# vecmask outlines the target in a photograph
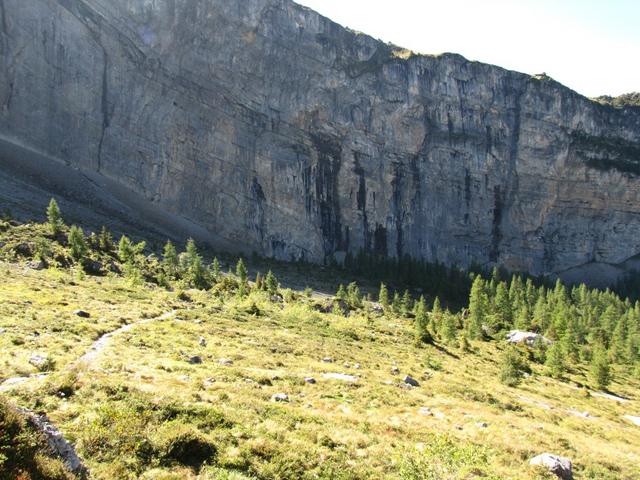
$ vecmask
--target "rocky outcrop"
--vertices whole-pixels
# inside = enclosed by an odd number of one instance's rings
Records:
[[[350,31],[288,0],[32,0],[0,0],[0,137],[120,184],[168,212],[205,227],[216,241],[284,259],[299,258],[319,262],[362,249],[388,256],[408,255],[449,264],[500,264],[514,270],[560,274],[569,279],[609,280],[640,261],[640,108],[627,103],[609,104],[588,100],[547,77],[519,74],[452,55],[419,56]]]

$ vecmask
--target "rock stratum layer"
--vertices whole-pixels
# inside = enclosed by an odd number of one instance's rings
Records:
[[[610,278],[638,263],[640,247],[640,107],[604,105],[581,96],[545,76],[529,76],[447,54],[439,56],[418,55],[350,31],[289,0],[0,0],[0,135],[84,171],[97,172],[139,194],[165,210],[207,228],[216,242],[284,259],[299,258],[318,262],[362,249],[390,257],[404,255],[457,265],[494,264],[538,274],[560,274],[578,279]]]

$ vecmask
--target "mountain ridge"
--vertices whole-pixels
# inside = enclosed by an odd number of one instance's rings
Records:
[[[435,56],[416,54],[348,30],[309,9],[289,1],[195,2],[183,6],[167,0],[151,5],[141,1],[43,0],[26,6],[11,0],[3,1],[2,65],[6,66],[0,76],[0,131],[83,170],[98,171],[169,212],[189,219],[241,248],[277,258],[324,262],[363,250],[382,255],[412,257],[465,266],[476,263],[550,275],[561,274],[568,280],[608,284],[638,265],[634,258],[640,251],[640,215],[636,156],[640,135],[640,112],[632,107],[616,108],[587,98],[543,75],[534,76],[468,60],[454,53]],[[38,26],[30,37],[26,25]],[[17,53],[27,62],[15,62]]]

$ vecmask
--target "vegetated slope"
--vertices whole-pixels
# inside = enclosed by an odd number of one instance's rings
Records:
[[[330,261],[361,250],[386,257],[410,256],[452,265],[499,264],[510,269],[610,285],[625,271],[637,266],[640,249],[639,171],[640,111],[626,100],[607,105],[583,97],[543,75],[527,75],[467,60],[458,55],[418,55],[348,30],[288,0],[211,0],[190,3],[171,0],[4,0],[0,16],[0,140],[38,152],[49,165],[64,163],[87,172],[109,198],[109,181],[140,196],[155,207],[207,230],[211,242],[286,260]],[[20,154],[5,163],[21,163]]]
[[[639,476],[640,428],[624,416],[638,416],[640,383],[634,368],[612,355],[610,393],[599,392],[590,367],[580,359],[568,361],[558,380],[549,376],[555,366],[538,363],[552,350],[507,347],[493,310],[482,313],[489,334],[484,341],[472,340],[478,290],[487,306],[497,304],[488,285],[476,281],[470,316],[410,306],[406,300],[387,307],[360,298],[356,286],[349,287],[343,300],[320,298],[311,293],[281,289],[272,274],[248,283],[243,265],[228,275],[203,262],[193,243],[181,256],[167,248],[163,259],[147,258],[141,245],[109,242],[107,234],[89,236],[56,222],[52,225],[3,223],[0,231],[2,262],[0,266],[0,354],[2,393],[11,403],[46,413],[76,446],[94,478],[297,478],[495,478],[528,479],[546,478],[545,473],[528,465],[529,458],[546,451],[572,458],[577,478],[632,479]],[[405,374],[419,382],[417,387],[407,385]],[[590,290],[586,293],[595,299],[605,298]],[[114,334],[95,344],[108,331]],[[78,361],[88,350],[95,353]]]

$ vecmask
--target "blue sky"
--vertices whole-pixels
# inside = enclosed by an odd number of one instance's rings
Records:
[[[457,52],[468,58],[531,74],[544,72],[573,89],[587,96],[614,95],[640,90],[640,0],[359,0],[296,0],[341,24],[420,53]]]

